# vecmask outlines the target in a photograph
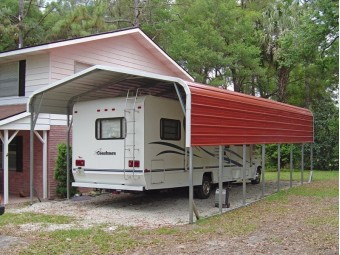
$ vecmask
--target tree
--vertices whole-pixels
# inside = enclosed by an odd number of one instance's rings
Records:
[[[315,169],[334,170],[339,169],[339,108],[335,105],[333,100],[326,95],[322,98],[319,98],[318,102],[314,105],[313,109],[314,115],[315,143],[313,147],[314,157],[314,161]]]
[[[50,27],[50,31],[47,37],[47,40],[54,40],[67,39],[105,32],[117,29],[116,25],[108,23],[105,19],[108,11],[108,2],[104,1],[71,1],[61,0],[56,3],[51,3],[49,8],[54,10],[49,17],[47,23],[47,27]]]
[[[172,9],[173,17],[172,22],[167,24],[166,33],[169,35],[166,50],[173,57],[199,82],[226,87],[232,83],[236,91],[244,91],[246,85],[252,80],[252,76],[260,72],[259,63],[259,50],[257,46],[252,43],[253,37],[253,23],[255,18],[255,14],[251,12],[247,12],[238,6],[237,2],[233,0],[224,1],[220,0],[218,1],[196,0],[198,1],[183,0],[175,2],[178,4]]]
[[[45,18],[44,14],[40,11],[40,7],[43,1],[34,0],[27,2],[22,1],[24,0],[2,0],[0,3],[0,51],[10,50],[27,45],[31,45],[45,42],[44,41],[45,32],[42,25]]]

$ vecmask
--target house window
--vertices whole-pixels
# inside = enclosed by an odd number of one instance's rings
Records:
[[[22,172],[23,168],[23,137],[21,136],[17,136],[9,143],[8,148],[8,158],[9,170],[20,172]],[[0,150],[0,165],[2,169],[4,168],[3,163],[3,143],[1,143]]]
[[[107,118],[103,119],[97,119],[96,122],[96,139],[99,140],[121,139],[125,138],[126,134],[126,123],[125,118]]]
[[[25,88],[26,66],[26,62],[27,61],[23,60],[21,61],[3,64],[0,65],[0,97],[19,96],[25,96]]]
[[[181,138],[181,124],[179,120],[167,119],[162,118],[160,121],[160,138],[163,140],[180,140]]]

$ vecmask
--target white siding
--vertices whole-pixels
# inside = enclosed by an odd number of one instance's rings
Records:
[[[11,130],[30,130],[30,115],[27,113],[21,113],[21,114],[11,117],[2,121],[0,121],[0,125],[2,130],[6,129]],[[49,130],[50,128],[50,115],[48,114],[40,114],[35,127],[35,130]]]
[[[94,65],[79,62],[75,61],[74,66],[74,73],[77,73],[86,69]]]
[[[49,84],[50,79],[49,78],[50,72],[49,65],[50,67],[49,60],[49,54],[40,54],[38,55],[30,56],[26,58],[26,71],[25,92],[25,96],[23,97],[16,96],[0,97],[0,105],[23,104],[27,103],[28,98],[34,91],[43,87]],[[16,86],[18,90],[18,85],[16,85]],[[14,62],[18,64],[18,62]]]
[[[49,84],[49,55],[47,54],[40,54],[42,55],[38,55],[30,57],[26,59],[26,89],[25,93],[26,97],[29,97],[34,91],[43,87]]]
[[[175,75],[171,70],[166,67],[144,47],[136,41],[130,39],[132,37],[123,36],[115,38],[110,38],[93,42],[89,42],[81,44],[58,48],[51,51],[51,76],[52,82],[66,77],[74,73],[75,62],[85,63],[89,65],[105,65],[138,70],[165,75]]]

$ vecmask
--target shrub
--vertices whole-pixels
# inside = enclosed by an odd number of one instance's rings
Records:
[[[57,182],[57,186],[56,191],[58,197],[62,198],[66,198],[67,196],[67,148],[66,144],[62,143],[57,146],[58,150],[58,154],[56,162],[56,165],[54,173],[54,177]],[[70,190],[70,196],[74,196],[77,192],[77,188],[75,187],[71,187]],[[71,166],[72,158],[71,147],[69,148],[70,160],[70,164]],[[72,173],[70,173],[70,182],[73,182],[74,180]]]

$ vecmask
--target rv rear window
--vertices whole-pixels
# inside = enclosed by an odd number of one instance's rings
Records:
[[[180,140],[181,138],[181,124],[179,120],[167,119],[163,119],[163,117],[160,121],[160,136],[162,140]]]
[[[125,130],[125,118],[106,118],[104,119],[97,119],[96,122],[96,139],[98,140],[117,139],[121,139],[125,138],[126,133]]]

